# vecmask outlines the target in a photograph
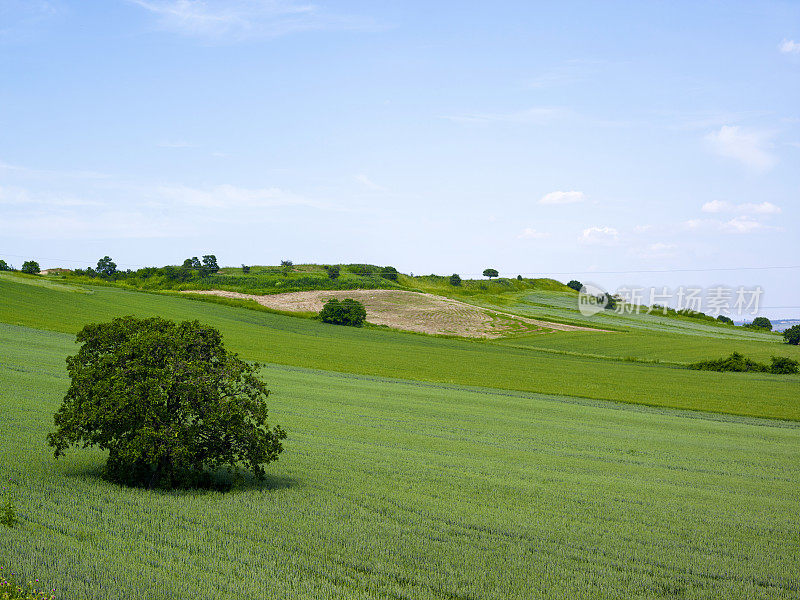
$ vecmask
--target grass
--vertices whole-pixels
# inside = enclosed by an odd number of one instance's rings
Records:
[[[111,287],[85,287],[86,293],[58,293],[10,275],[0,276],[0,322],[75,334],[87,322],[101,322],[120,315],[159,316],[178,320],[195,318],[221,329],[229,345],[249,360],[350,373],[569,396],[761,417],[800,420],[800,376],[782,376],[760,373],[722,373],[691,371],[666,365],[616,362],[602,358],[558,354],[529,347],[507,347],[491,343],[438,338],[373,329],[345,328],[309,320],[168,296],[129,291]],[[617,334],[593,334],[608,339]],[[786,348],[775,343],[776,354]],[[513,343],[518,346],[524,338],[516,338]],[[556,338],[559,334],[541,334]]]
[[[271,419],[288,429],[287,449],[264,484],[247,482],[229,493],[209,492],[154,493],[114,486],[97,477],[104,455],[94,450],[74,450],[56,463],[43,441],[67,384],[63,358],[74,350],[73,335],[0,324],[0,440],[0,477],[18,508],[20,525],[0,535],[0,554],[30,579],[34,575],[56,589],[57,598],[106,600],[127,597],[155,599],[186,598],[443,599],[632,598],[796,598],[800,590],[800,553],[797,546],[800,478],[800,428],[795,424],[656,409],[541,395],[369,377],[272,365],[263,370],[271,389]],[[203,304],[189,304],[198,307],[258,313]]]

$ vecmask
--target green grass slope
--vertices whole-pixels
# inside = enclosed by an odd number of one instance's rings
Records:
[[[286,450],[264,484],[247,483],[231,492],[150,492],[114,486],[97,477],[105,456],[94,450],[73,450],[56,462],[43,440],[67,386],[63,358],[75,350],[72,335],[0,324],[0,478],[18,509],[20,526],[0,532],[0,556],[16,570],[56,588],[57,597],[70,600],[283,598],[290,599],[617,599],[689,598],[739,600],[796,598],[800,592],[800,554],[797,549],[797,516],[800,510],[800,427],[792,424],[567,399],[271,366],[262,373],[271,386],[271,419],[289,430]]]
[[[371,375],[552,394],[762,417],[800,420],[800,376],[782,376],[760,373],[719,373],[687,370],[663,365],[620,362],[586,356],[563,355],[547,351],[394,332],[340,327],[312,321],[168,296],[129,291],[111,287],[86,287],[82,293],[65,284],[62,291],[31,284],[10,275],[0,277],[0,322],[74,333],[89,322],[98,322],[128,314],[140,316],[157,315],[171,319],[197,319],[221,329],[228,344],[246,359],[279,364]]]

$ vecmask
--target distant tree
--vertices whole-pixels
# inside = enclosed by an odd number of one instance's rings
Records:
[[[280,265],[283,267],[291,267],[293,266],[293,262],[290,260],[281,260]]]
[[[399,273],[397,269],[391,266],[386,266],[381,269],[380,275],[384,278],[393,281],[397,281]]]
[[[583,287],[583,285],[580,281],[576,280],[573,279],[567,283],[567,287],[568,287],[576,291],[580,292]]]
[[[108,255],[97,261],[97,266],[96,270],[97,274],[103,277],[107,278],[113,276],[117,271],[117,266]]]
[[[723,323],[732,325],[734,323],[732,319],[724,315],[718,315],[716,318],[718,321]]]
[[[21,273],[32,274],[36,274],[40,273],[40,267],[37,261],[31,260],[23,262],[21,269]]]
[[[71,384],[61,406],[54,416],[56,430],[47,437],[58,459],[70,445],[96,446],[109,452],[104,474],[112,481],[149,487],[184,487],[208,482],[208,472],[223,467],[235,470],[242,464],[260,479],[266,474],[262,465],[276,460],[286,435],[280,427],[270,429],[267,424],[267,386],[258,376],[257,365],[248,364],[225,349],[220,332],[195,320],[177,323],[156,317],[144,319],[127,316],[106,323],[86,325],[76,336],[82,344],[76,355],[66,359]]]
[[[219,267],[218,265],[216,255],[204,255],[202,261],[202,269],[208,273],[215,273],[219,271]]]
[[[518,281],[522,281],[523,279],[522,275],[518,275],[517,278]]]
[[[456,275],[455,273],[450,276],[449,281],[450,285],[455,286],[461,286],[462,282],[462,281],[461,277],[457,274]]]
[[[0,260],[0,271],[11,271],[14,269],[5,261],[1,259]]]
[[[248,274],[250,271],[250,266],[249,266],[242,264],[241,267],[242,271],[244,274]]]
[[[499,274],[497,270],[492,268],[488,268],[483,271],[483,276],[492,279],[493,277],[497,277]]]
[[[332,298],[324,304],[322,311],[318,315],[323,322],[335,324],[361,327],[365,321],[366,317],[366,311],[362,303],[352,299],[346,299],[340,302],[337,298]]]
[[[188,258],[183,262],[183,267],[189,269],[201,269],[202,266],[198,257],[191,257],[193,258]]]
[[[770,331],[772,330],[772,326],[771,322],[768,318],[764,317],[756,317],[752,322],[746,325],[747,327],[751,328],[760,329],[764,329]]]
[[[328,277],[333,280],[339,278],[340,274],[340,265],[326,265],[323,267],[327,273]]]
[[[794,345],[800,345],[800,325],[795,325],[783,332],[783,336],[786,343]]]
[[[773,356],[771,359],[771,364],[769,367],[769,372],[775,374],[797,374],[800,366],[800,362],[786,357],[777,357]]]

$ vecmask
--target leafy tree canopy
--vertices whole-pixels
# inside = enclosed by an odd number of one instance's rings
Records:
[[[173,322],[156,317],[144,319],[127,316],[106,323],[86,325],[76,336],[82,345],[76,355],[67,358],[67,370],[72,381],[61,406],[54,416],[55,431],[47,437],[58,458],[72,445],[95,446],[110,452],[103,474],[112,481],[150,487],[182,487],[202,484],[208,481],[210,472],[223,466],[235,472],[242,465],[261,479],[265,474],[264,465],[277,459],[285,433],[280,427],[269,428],[267,424],[267,386],[257,375],[257,365],[248,364],[225,349],[220,332],[197,321]]]
[[[567,283],[567,287],[579,292],[583,288],[583,284],[580,281],[576,280],[572,280]]]
[[[97,266],[96,271],[100,276],[109,277],[113,276],[117,271],[117,266],[108,255],[97,261]]]
[[[11,271],[14,269],[5,261],[1,259],[0,260],[0,271]]]
[[[355,326],[362,326],[366,318],[366,311],[362,303],[352,299],[345,299],[341,301],[335,298],[331,298],[324,305],[322,310],[319,314],[320,319],[324,322],[333,324]]]
[[[794,345],[800,345],[800,325],[795,325],[783,332],[783,336],[786,343]]]
[[[36,274],[40,273],[40,268],[39,263],[33,260],[29,260],[22,263],[21,272],[29,274]]]
[[[381,269],[380,275],[384,278],[393,281],[397,281],[399,273],[395,267],[390,266],[386,266]]]
[[[215,273],[219,271],[219,267],[218,265],[216,256],[212,254],[203,256],[202,265],[203,270],[209,273]]]
[[[327,273],[329,278],[333,280],[339,278],[340,274],[340,265],[327,265],[323,267]]]
[[[488,268],[483,271],[483,275],[484,277],[488,277],[490,279],[494,277],[497,277],[499,274],[498,270],[492,268]]]
[[[768,318],[764,317],[756,317],[751,323],[747,325],[747,327],[754,328],[764,329],[770,331],[772,330],[772,326],[771,322]]]
[[[455,286],[461,286],[462,282],[462,281],[461,277],[457,274],[456,275],[455,273],[450,276],[449,281],[450,285]]]

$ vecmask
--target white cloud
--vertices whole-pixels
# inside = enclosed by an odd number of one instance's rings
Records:
[[[731,206],[728,202],[717,200],[713,200],[702,205],[702,211],[709,213],[717,213],[726,211],[730,210]]]
[[[217,39],[231,39],[238,40],[257,37],[271,37],[304,31],[330,29],[367,29],[375,27],[368,19],[325,14],[312,4],[301,4],[293,0],[128,0],[158,17],[159,27],[184,35]]]
[[[649,224],[645,224],[647,225],[636,225],[634,228],[634,232],[637,233],[645,233],[649,231],[653,230],[653,226]]]
[[[167,148],[190,148],[195,146],[187,141],[182,140],[166,140],[156,144],[160,147]]]
[[[723,157],[736,160],[747,167],[756,171],[765,171],[773,167],[777,159],[769,152],[771,133],[755,130],[748,130],[735,126],[724,125],[717,131],[709,133],[705,138],[712,151]]]
[[[650,244],[636,253],[639,257],[652,258],[664,258],[676,256],[676,245],[662,242],[657,242]]]
[[[601,227],[595,226],[583,230],[582,234],[579,238],[579,243],[590,244],[609,245],[618,242],[618,231],[614,228],[605,226]]]
[[[579,191],[555,191],[549,193],[542,197],[539,201],[540,204],[569,204],[583,201],[585,197],[584,193]]]
[[[532,228],[525,228],[517,237],[520,239],[542,239],[550,237],[550,234],[546,232],[540,232]]]
[[[746,216],[742,216],[740,217],[736,217],[722,224],[721,229],[726,232],[733,233],[748,233],[766,228],[762,223]]]
[[[702,212],[713,213],[734,212],[744,214],[771,215],[778,214],[782,212],[781,208],[770,202],[766,201],[759,203],[746,203],[735,205],[725,201],[713,200],[702,205]]]
[[[779,48],[782,53],[796,54],[800,54],[800,42],[796,42],[793,40],[783,40]]]

